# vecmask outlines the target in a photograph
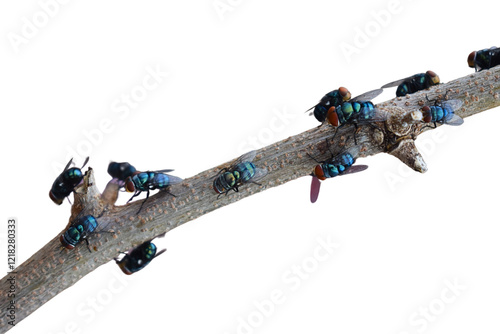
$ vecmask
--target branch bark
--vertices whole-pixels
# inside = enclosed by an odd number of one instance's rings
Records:
[[[267,168],[268,174],[259,181],[260,185],[249,183],[241,187],[239,192],[232,192],[218,199],[212,187],[213,179],[221,169],[230,165],[234,160],[220,165],[185,180],[180,184],[171,187],[169,191],[177,196],[173,197],[166,192],[161,192],[149,198],[139,215],[135,214],[141,204],[142,200],[123,206],[114,206],[119,187],[111,181],[101,195],[95,184],[92,169],[88,169],[83,184],[75,192],[75,199],[68,224],[78,215],[91,214],[98,218],[99,225],[98,230],[113,230],[114,234],[96,232],[90,236],[89,241],[93,250],[90,254],[84,244],[72,250],[62,250],[59,238],[64,229],[41,249],[16,269],[16,273],[2,278],[0,297],[0,333],[4,333],[10,329],[7,307],[12,302],[8,295],[9,277],[15,276],[16,285],[15,306],[15,324],[21,321],[49,300],[75,283],[95,269],[111,260],[119,254],[143,242],[212,211],[254,194],[310,174],[316,162],[307,155],[313,156],[320,161],[332,157],[324,140],[330,140],[330,149],[335,154],[355,145],[352,125],[339,128],[333,140],[334,131],[332,127],[325,124],[258,150],[254,163],[259,167]],[[412,95],[393,99],[376,106],[389,114],[387,121],[371,126],[360,126],[356,134],[357,143],[360,147],[360,157],[383,153],[391,154],[416,171],[425,172],[428,168],[414,145],[414,140],[423,132],[431,129],[418,120],[418,110],[427,103],[426,99],[458,99],[464,102],[463,106],[455,113],[464,118],[500,105],[500,67],[472,74]]]

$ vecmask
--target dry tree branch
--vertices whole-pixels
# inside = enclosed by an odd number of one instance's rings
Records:
[[[223,167],[229,167],[230,161],[187,179],[180,184],[171,187],[170,192],[177,196],[173,197],[166,192],[161,192],[149,198],[139,215],[135,215],[142,200],[123,206],[115,206],[118,188],[116,184],[110,182],[101,196],[95,185],[92,168],[87,171],[83,185],[76,189],[70,222],[78,215],[91,214],[98,218],[99,229],[114,230],[114,234],[96,232],[90,235],[89,241],[94,251],[90,252],[81,244],[72,250],[62,250],[58,234],[40,250],[18,267],[15,274],[5,276],[1,281],[0,304],[0,332],[4,333],[10,329],[7,307],[12,303],[8,295],[9,277],[14,276],[16,285],[15,308],[15,324],[22,320],[52,298],[75,283],[93,270],[116,257],[119,253],[205,214],[246,197],[306,175],[310,174],[315,163],[307,154],[324,161],[332,156],[324,140],[330,140],[330,149],[335,155],[354,145],[354,127],[349,125],[339,128],[333,140],[334,131],[330,125],[322,125],[258,150],[254,162],[257,166],[267,168],[268,174],[257,184],[248,183],[241,187],[239,192],[233,192],[218,199],[212,187],[213,179]],[[413,142],[420,133],[432,129],[418,120],[418,111],[423,104],[430,104],[425,99],[459,99],[465,103],[456,113],[463,118],[500,105],[500,66],[495,69],[478,72],[409,96],[392,99],[376,106],[389,114],[387,121],[369,126],[360,126],[356,134],[357,143],[361,148],[359,156],[363,157],[384,152],[393,155],[416,171],[425,172],[427,167]]]

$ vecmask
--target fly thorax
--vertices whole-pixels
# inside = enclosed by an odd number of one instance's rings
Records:
[[[323,171],[325,176],[329,178],[337,176],[339,173],[339,171],[336,165],[332,164],[324,164],[322,165]]]
[[[149,178],[148,173],[140,173],[136,175],[132,177],[135,187],[141,189],[148,180]]]
[[[81,236],[82,231],[83,233],[83,228],[80,227],[82,226],[78,226],[81,228],[78,229],[74,227],[70,227],[67,232],[66,235],[67,233],[68,238],[70,238],[77,242],[78,242]]]
[[[82,173],[80,169],[78,168],[72,168],[67,170],[65,176],[69,179],[76,179],[81,177],[82,175]]]
[[[341,110],[346,116],[346,118],[348,118],[347,115],[351,116],[350,115],[354,112],[354,106],[356,103],[357,102],[353,102],[351,103],[347,102],[343,104],[342,105]]]
[[[234,173],[229,172],[225,172],[223,175],[223,184],[222,184],[225,189],[232,187],[235,184],[236,180]]]
[[[343,103],[341,107],[336,109],[336,112],[338,117],[338,121],[339,125],[341,125],[347,122],[347,121],[352,115],[354,111],[353,108],[352,103],[346,102],[344,103]]]
[[[145,258],[151,260],[149,259],[153,259],[156,253],[156,247],[155,245],[150,243],[147,248],[145,254]]]

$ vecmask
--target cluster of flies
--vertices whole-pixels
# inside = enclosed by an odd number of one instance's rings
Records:
[[[316,105],[309,109],[319,122],[329,124],[336,129],[348,124],[354,125],[355,129],[359,125],[385,121],[388,116],[370,101],[382,93],[383,89],[396,86],[396,97],[405,96],[441,83],[439,77],[434,71],[428,71],[383,85],[382,87],[351,98],[351,94],[347,88],[341,87],[326,94]],[[108,173],[112,176],[112,180],[127,191],[134,193],[127,203],[140,194],[146,191],[146,198],[142,203],[137,213],[141,211],[144,204],[149,197],[150,191],[157,189],[167,191],[170,186],[182,182],[181,178],[167,174],[171,169],[155,171],[140,172],[133,166],[126,162],[121,163],[111,162],[108,167]],[[230,167],[222,169],[213,179],[213,189],[218,194],[217,198],[232,191],[238,192],[240,187],[247,183],[256,183],[267,174],[267,169],[257,167],[253,162],[257,151],[251,151],[238,158]],[[331,158],[325,161],[318,161],[312,157],[318,163],[311,172],[312,179],[310,195],[311,202],[317,202],[321,181],[341,175],[356,173],[368,169],[367,165],[354,165],[359,153],[359,147],[355,146],[337,155],[331,154]],[[165,250],[157,251],[153,238],[130,250],[120,259],[116,258],[115,261],[123,272],[129,275],[142,269]],[[421,108],[423,123],[436,124],[460,125],[464,121],[454,113],[462,104],[461,100],[449,100],[441,102],[436,101],[431,105]],[[60,205],[83,181],[82,169],[88,161],[88,157],[81,168],[71,167],[71,159],[63,171],[55,180],[49,194],[53,202]],[[86,243],[90,252],[88,236],[96,231],[98,224],[97,219],[90,214],[75,219],[60,237],[63,248],[72,249],[84,239]],[[479,71],[500,65],[500,47],[471,52],[468,58],[469,66]]]
[[[365,93],[351,99],[351,95],[347,88],[343,87],[328,93],[313,107],[309,110],[314,109],[312,113],[319,122],[328,124],[337,129],[347,124],[353,124],[356,130],[359,124],[367,124],[371,125],[376,122],[381,122],[387,120],[387,114],[376,107],[370,100],[378,96],[386,88],[397,86],[396,96],[405,96],[441,83],[439,77],[432,70],[418,74],[386,84],[380,88]],[[311,174],[312,178],[310,194],[310,199],[312,203],[316,202],[321,185],[320,181],[337,176],[359,172],[368,169],[366,165],[359,165],[353,166],[359,154],[359,146],[355,146],[335,156],[332,154],[330,159],[325,161],[319,161]],[[424,123],[459,125],[464,121],[453,112],[461,106],[462,100],[451,100],[439,103],[436,101],[432,106],[426,106],[421,109]]]
[[[140,172],[133,166],[126,162],[123,163],[111,162],[108,167],[108,172],[113,178],[111,182],[118,184],[120,188],[124,187],[126,191],[134,193],[129,202],[143,191],[147,193],[146,199],[142,204],[137,213],[139,213],[147,199],[151,190],[160,189],[165,190],[171,185],[180,183],[183,179],[165,173],[173,170],[168,170]],[[129,275],[142,269],[148,264],[157,256],[163,253],[165,249],[158,252],[156,245],[152,242],[153,238],[130,250],[120,259],[116,258],[115,260],[119,267],[125,274]],[[88,161],[88,157],[81,168],[73,167],[69,168],[73,161],[71,159],[62,172],[55,180],[49,193],[49,196],[55,204],[60,205],[66,197],[70,195],[83,181],[84,176],[82,169]],[[76,247],[80,242],[85,241],[90,252],[88,237],[97,230],[98,224],[97,218],[91,215],[85,215],[76,218],[64,232],[60,237],[60,241],[63,247],[70,250]],[[99,232],[111,233],[112,232],[100,230]]]
[[[427,71],[383,85],[380,89],[372,90],[351,99],[351,94],[347,88],[341,87],[328,93],[314,106],[307,111],[314,109],[312,113],[319,122],[331,124],[335,129],[347,124],[352,124],[357,128],[358,124],[369,124],[386,120],[387,116],[384,112],[378,110],[370,100],[374,99],[386,88],[397,86],[396,91],[396,97],[402,97],[429,88],[440,83],[439,75],[432,71]],[[317,200],[320,188],[320,181],[340,175],[355,173],[365,170],[369,166],[361,165],[353,166],[359,153],[359,148],[355,146],[347,150],[325,161],[319,161],[311,174],[312,178],[310,198],[313,203]],[[464,103],[459,100],[449,100],[441,102],[436,101],[431,105],[421,108],[423,122],[436,125],[436,123],[458,126],[463,123],[463,119],[454,113]],[[474,51],[468,56],[468,65],[478,71],[491,68],[500,64],[500,48],[492,47],[493,48]]]
[[[139,207],[138,214],[149,197],[150,191],[158,189],[165,191],[174,197],[176,196],[167,190],[172,185],[181,183],[183,179],[166,173],[173,171],[169,169],[154,171],[140,172],[128,162],[111,162],[108,167],[108,173],[112,178],[111,182],[134,194],[127,203],[140,194],[146,191],[146,198]],[[219,195],[226,194],[232,190],[238,192],[240,186],[249,182],[255,183],[267,174],[267,169],[256,167],[253,162],[257,151],[252,151],[240,157],[231,167],[222,169],[214,179],[213,184],[214,191]],[[158,251],[156,245],[152,242],[153,238],[126,252],[121,259],[115,258],[116,263],[125,274],[129,275],[142,269],[156,257],[163,253],[165,249]],[[88,238],[92,233],[97,232],[98,225],[98,218],[91,215],[82,215],[73,220],[69,226],[60,237],[60,241],[63,247],[70,250],[75,248],[80,242],[85,241],[89,251],[91,251]],[[53,202],[59,205],[83,182],[84,176],[82,170],[88,161],[88,157],[81,168],[71,167],[72,158],[68,163],[61,174],[55,180],[50,191],[49,196]],[[113,232],[101,230],[99,232],[111,233]],[[165,236],[163,234],[157,237]]]

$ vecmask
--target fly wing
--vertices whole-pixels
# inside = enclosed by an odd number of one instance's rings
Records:
[[[164,169],[162,170],[158,170],[152,172],[159,173],[166,173],[174,171],[174,169]]]
[[[254,159],[256,155],[257,151],[255,150],[254,150],[244,154],[238,158],[233,162],[229,168],[229,169],[233,169],[233,167],[240,163],[245,162],[252,162]]]
[[[454,113],[449,113],[451,114],[448,114],[445,120],[445,123],[449,125],[456,126],[458,126],[464,123],[464,121],[461,117]]]
[[[321,181],[315,176],[312,176],[311,186],[310,191],[310,199],[311,203],[315,203],[318,199],[321,185]],[[342,172],[341,176],[345,175],[352,174],[366,170],[369,167],[366,165],[354,165],[349,168],[343,173]]]
[[[445,119],[445,123],[449,125],[456,126],[463,124],[463,120],[461,117],[454,113],[449,113]],[[463,102],[464,101],[455,99],[456,100],[450,100],[442,102],[441,105],[445,108],[451,109],[451,110],[455,111],[459,109],[463,104]]]
[[[67,165],[65,167],[62,173],[61,174],[68,169],[72,162],[73,158],[71,158]]]
[[[150,241],[156,238],[161,238],[165,237],[166,233],[166,232],[163,233],[156,236],[152,239]]]
[[[245,161],[252,162],[256,155],[257,151],[255,150],[253,150],[242,155],[238,158],[228,167],[222,169],[213,177],[217,177],[225,170],[233,170],[236,165]]]
[[[161,238],[165,237],[166,233],[167,232],[163,232],[163,233],[156,236],[148,240],[147,242],[150,242],[157,238]]]
[[[355,102],[356,101],[370,101],[379,95],[384,91],[382,90],[384,89],[380,88],[370,91],[369,91],[358,96],[357,96],[350,100],[351,101]]]
[[[89,159],[89,157],[87,157],[84,162],[81,168],[82,170],[87,163],[88,163]]]
[[[354,161],[359,156],[360,146],[353,146],[343,151],[342,151],[331,159],[330,161],[335,164],[341,163],[339,164],[344,164],[342,161],[342,155],[343,157],[346,153],[350,154]]]
[[[312,176],[311,186],[310,191],[310,199],[311,203],[315,203],[317,201],[319,194],[321,183],[321,182],[316,176]]]
[[[375,113],[371,120],[371,121],[375,122],[379,122],[386,121],[388,118],[388,113],[385,111],[381,110],[377,108],[375,108]]]
[[[182,182],[183,180],[182,178],[174,176],[167,174],[165,175],[167,175],[169,179],[168,184],[171,185],[178,184]]]
[[[413,77],[409,77],[394,81],[384,85],[381,87],[382,89],[391,87],[398,86],[406,81],[410,80]]]
[[[155,254],[154,258],[155,258],[164,253],[167,249],[163,249],[161,250]]]
[[[463,102],[462,100],[454,99],[455,100],[451,100],[445,101],[441,103],[442,107],[448,107],[452,109],[454,111],[458,110],[463,104]]]
[[[375,107],[373,110],[373,114],[372,117],[368,118],[369,119],[361,118],[357,119],[357,123],[360,124],[364,124],[376,122],[382,122],[387,120],[388,118],[388,113]]]
[[[263,178],[263,177],[267,175],[268,172],[267,169],[263,168],[257,168],[255,169],[255,173],[254,175],[250,181],[256,181]]]
[[[253,161],[256,155],[257,151],[255,150],[248,152],[244,154],[239,158],[237,160],[235,163],[236,164],[242,162],[247,162],[245,161],[251,162]]]
[[[366,165],[353,165],[342,174],[343,175],[351,174],[361,172],[367,169],[369,167]]]

